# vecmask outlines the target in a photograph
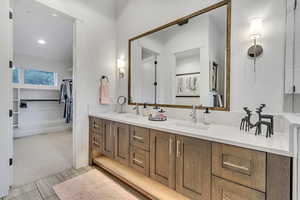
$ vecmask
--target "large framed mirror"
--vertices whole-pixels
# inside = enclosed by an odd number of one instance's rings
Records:
[[[230,111],[230,71],[231,5],[231,0],[225,0],[204,9],[133,38],[129,40],[129,76],[128,83],[129,105],[142,104],[153,106],[184,108],[191,108],[194,104],[199,108],[209,107],[214,110]]]

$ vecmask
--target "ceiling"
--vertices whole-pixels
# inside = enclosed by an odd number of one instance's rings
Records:
[[[43,5],[33,0],[14,0],[13,4],[14,16],[14,55],[26,55],[54,61],[60,61],[71,64],[72,62],[73,36],[73,19],[70,18],[57,11]],[[42,45],[37,42],[39,40],[45,40],[46,44]],[[52,15],[56,13],[56,17]]]

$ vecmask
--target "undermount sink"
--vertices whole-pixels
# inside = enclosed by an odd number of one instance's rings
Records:
[[[195,129],[196,129],[206,130],[210,127],[202,124],[198,124],[190,122],[176,122],[175,124],[176,126],[188,128]]]

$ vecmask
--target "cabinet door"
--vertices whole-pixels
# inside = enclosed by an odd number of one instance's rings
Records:
[[[265,200],[265,193],[259,192],[250,188],[239,185],[223,179],[216,177],[213,176],[212,183],[213,181],[212,188],[212,200]]]
[[[206,141],[185,137],[177,136],[176,145],[176,190],[186,196],[192,199],[203,200],[209,200],[211,195],[211,143]]]
[[[102,149],[103,147],[102,153],[106,156],[112,158],[114,158],[114,145],[113,128],[113,123],[109,121],[103,119],[102,126],[103,132],[102,130],[103,138],[103,142]]]
[[[175,137],[174,135],[158,131],[152,130],[151,129],[150,138],[150,177],[155,180],[170,187],[171,188],[175,189]]]
[[[114,128],[115,146],[115,159],[123,164],[128,165],[129,163],[129,158],[130,154],[129,143],[130,134],[129,129],[129,125],[119,123],[115,123]]]

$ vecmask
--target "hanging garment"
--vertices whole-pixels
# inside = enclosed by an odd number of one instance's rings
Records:
[[[64,80],[60,88],[60,97],[59,102],[60,104],[63,103],[65,104],[64,109],[64,118],[66,119],[66,123],[70,123],[72,121],[73,111],[73,107],[72,90],[72,80]]]
[[[109,91],[109,82],[107,78],[102,79],[104,78],[102,78],[100,82],[100,101],[99,99],[100,104],[110,104]]]

